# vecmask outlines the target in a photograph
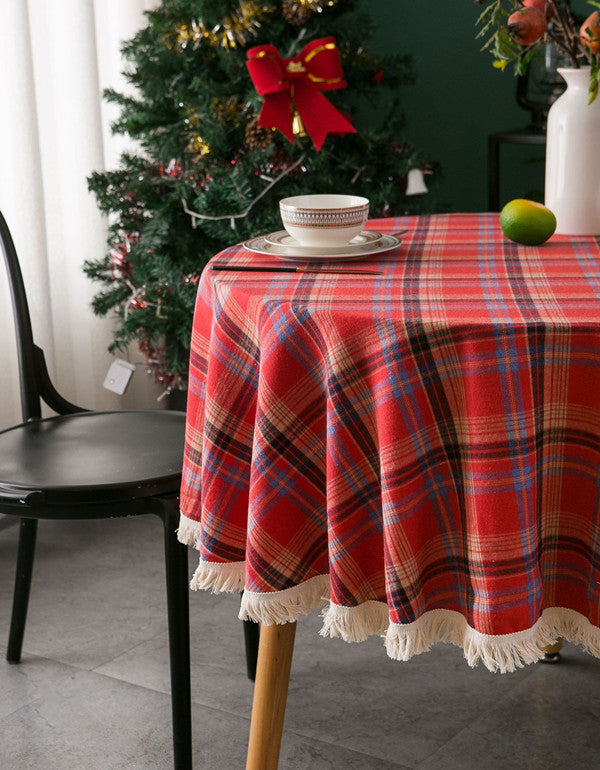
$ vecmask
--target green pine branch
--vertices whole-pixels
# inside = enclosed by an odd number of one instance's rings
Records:
[[[140,340],[164,351],[166,367],[173,374],[185,375],[198,277],[208,260],[225,246],[281,228],[277,203],[282,197],[316,191],[342,191],[369,196],[372,217],[422,211],[435,205],[429,196],[408,199],[405,194],[407,171],[418,166],[432,171],[428,184],[440,173],[436,163],[404,140],[404,115],[394,93],[416,81],[410,56],[383,54],[373,51],[368,37],[373,23],[354,0],[334,0],[300,22],[283,14],[281,0],[168,0],[164,0],[158,8],[146,14],[147,26],[123,45],[127,78],[135,88],[134,96],[108,89],[104,96],[120,110],[112,130],[132,137],[141,150],[123,154],[117,168],[92,173],[87,181],[101,211],[109,216],[108,254],[85,260],[84,271],[100,288],[93,301],[93,312],[114,317],[115,327],[112,350]],[[341,57],[348,88],[325,92],[326,98],[342,112],[350,114],[358,133],[328,137],[322,150],[317,153],[309,137],[298,136],[293,146],[277,131],[263,132],[260,142],[247,132],[256,122],[262,104],[246,69],[246,49],[263,44],[274,44],[283,56],[296,55],[309,40],[334,35]],[[245,42],[224,47],[218,37],[242,7],[255,13],[260,26],[233,27]],[[365,113],[371,125],[360,124],[361,105],[372,105]],[[284,174],[279,182],[261,197],[270,180]],[[183,207],[209,219],[190,217]],[[301,157],[303,162],[284,175]]]

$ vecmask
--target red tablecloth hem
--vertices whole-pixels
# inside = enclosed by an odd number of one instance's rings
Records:
[[[281,591],[266,593],[253,592],[245,589],[242,597],[239,618],[243,620],[251,619],[264,625],[269,625],[296,622],[301,616],[309,614],[318,607],[329,602],[330,590],[329,575],[319,575],[305,581],[300,584]],[[202,570],[203,566],[201,561],[198,571]]]
[[[434,644],[441,642],[452,644],[462,649],[467,663],[473,667],[480,663],[493,672],[508,673],[543,658],[543,648],[553,644],[560,638],[578,645],[600,659],[600,630],[579,612],[565,607],[547,607],[532,628],[503,635],[484,634],[469,626],[464,616],[455,610],[439,609],[426,612],[411,624],[390,623],[387,603],[375,601],[364,602],[354,607],[341,606],[330,601],[329,575],[319,575],[286,590],[267,593],[252,592],[245,587],[246,562],[209,562],[201,560],[191,582],[192,589],[231,593],[243,591],[239,617],[268,625],[293,622],[323,605],[321,635],[341,638],[347,642],[361,642],[373,635],[384,636],[386,651],[392,659],[406,661],[418,654],[429,651]],[[182,518],[178,532],[179,541],[196,546],[201,524]]]
[[[441,609],[428,612],[409,625],[390,624],[386,633],[385,644],[389,657],[398,660],[408,660],[415,655],[429,650],[435,642],[445,642],[463,648],[465,659],[472,668],[481,663],[492,672],[507,673],[539,660],[544,656],[543,648],[555,644],[559,638],[582,646],[584,650],[596,657],[600,657],[600,629],[592,625],[585,616],[571,609],[560,607],[552,607],[543,611],[541,616],[531,628],[510,634],[498,635],[483,634],[470,627],[464,617],[458,612]]]

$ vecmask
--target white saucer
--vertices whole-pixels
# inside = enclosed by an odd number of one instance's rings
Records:
[[[357,260],[368,256],[383,253],[396,247],[401,243],[400,239],[394,236],[385,234],[375,242],[367,242],[355,245],[347,244],[341,251],[328,248],[316,249],[307,249],[299,246],[289,247],[268,242],[265,235],[248,240],[243,243],[244,248],[252,252],[276,257],[285,261],[316,262],[347,260]]]
[[[302,245],[291,236],[284,230],[264,236],[266,242],[272,245],[280,247],[284,247],[292,250],[296,253],[311,253],[319,255],[323,253],[323,249],[326,249],[328,254],[343,252],[347,251],[348,247],[361,246],[368,243],[374,244],[382,239],[382,234],[374,231],[363,231],[347,243],[338,245],[306,246]]]

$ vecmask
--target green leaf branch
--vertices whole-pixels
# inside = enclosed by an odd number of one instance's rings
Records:
[[[586,65],[590,66],[589,103],[593,102],[597,96],[600,82],[600,52],[596,52],[594,43],[598,38],[588,26],[578,29],[569,5],[558,0],[547,0],[546,8],[547,26],[544,34],[535,42],[524,45],[512,36],[507,22],[511,15],[519,11],[528,11],[521,0],[479,0],[475,0],[476,4],[486,6],[477,19],[476,24],[478,31],[475,38],[485,40],[480,51],[489,51],[493,57],[493,66],[502,71],[512,64],[516,76],[525,74],[532,60],[538,53],[543,44],[551,41],[562,54],[567,57],[572,67],[577,68]],[[589,5],[600,9],[600,3],[596,0],[589,0]],[[588,37],[587,43],[583,38],[584,31]]]

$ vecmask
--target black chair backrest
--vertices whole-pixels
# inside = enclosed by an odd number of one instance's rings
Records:
[[[32,327],[26,294],[19,262],[13,240],[4,216],[0,213],[0,238],[5,260],[11,294],[14,320],[17,338],[17,350],[19,366],[23,421],[39,418],[41,414],[40,394],[37,385],[36,368]]]
[[[41,404],[42,400],[58,413],[63,414],[85,411],[67,401],[56,391],[49,378],[43,352],[34,342],[30,314],[21,270],[13,240],[4,216],[0,211],[0,234],[11,294],[14,320],[17,338],[17,351],[19,367],[22,413],[24,422],[39,419],[41,415]]]

